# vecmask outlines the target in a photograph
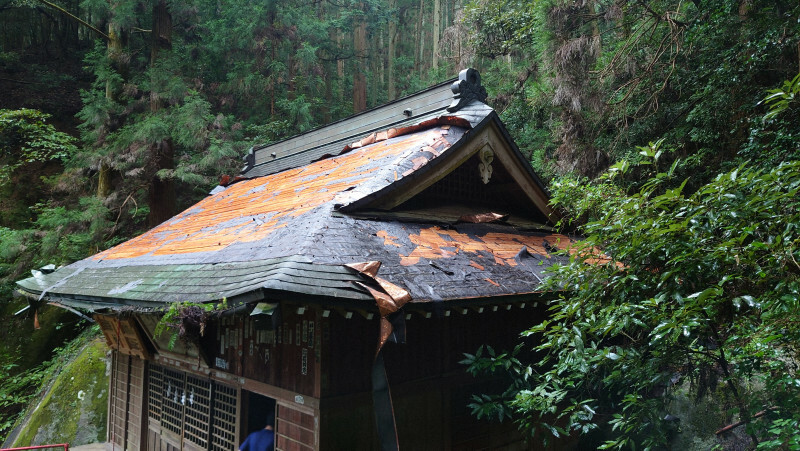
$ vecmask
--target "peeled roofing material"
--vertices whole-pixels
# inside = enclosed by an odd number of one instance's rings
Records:
[[[488,118],[493,111],[478,101],[456,114],[425,117],[382,132],[370,134],[340,149],[337,154],[306,165],[233,183],[145,234],[50,274],[41,274],[17,283],[24,291],[80,308],[95,309],[122,307],[154,308],[169,302],[209,302],[227,298],[238,302],[287,297],[333,303],[341,302],[374,307],[373,279],[346,265],[363,262],[381,262],[380,276],[408,291],[412,303],[493,297],[535,292],[542,279],[542,270],[560,258],[550,252],[570,245],[570,238],[562,235],[517,230],[512,226],[472,220],[445,228],[431,223],[365,219],[338,213],[338,209],[379,191],[385,191],[429,165],[433,164],[469,138],[469,130]]]

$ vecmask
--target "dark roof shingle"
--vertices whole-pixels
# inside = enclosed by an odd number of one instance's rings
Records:
[[[138,237],[59,270],[18,282],[20,289],[37,296],[46,296],[75,307],[94,309],[125,307],[152,308],[171,302],[210,302],[228,298],[238,302],[291,296],[324,302],[343,301],[374,309],[374,300],[365,286],[375,282],[344,265],[369,261],[382,262],[380,276],[408,291],[413,302],[442,301],[533,293],[541,282],[543,269],[557,259],[548,251],[554,247],[564,248],[572,241],[567,236],[518,229],[510,225],[457,223],[444,226],[421,218],[399,221],[400,216],[372,219],[341,213],[338,209],[397,186],[408,186],[417,172],[444,159],[470,138],[469,131],[488,119],[497,120],[490,107],[475,101],[456,113],[441,112],[410,121],[390,132],[370,134],[344,146],[333,156],[267,175],[258,176],[267,166],[255,166],[244,179],[219,190],[178,215]]]

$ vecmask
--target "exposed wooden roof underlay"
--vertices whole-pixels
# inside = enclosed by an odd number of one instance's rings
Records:
[[[500,300],[536,292],[546,267],[562,258],[553,253],[570,245],[571,238],[553,233],[548,225],[554,217],[543,186],[512,142],[496,113],[479,99],[463,99],[455,112],[428,98],[431,110],[375,130],[363,128],[364,117],[357,116],[332,128],[321,129],[302,139],[296,138],[254,151],[242,176],[168,221],[134,239],[49,274],[40,274],[17,283],[20,289],[30,295],[89,310],[130,308],[157,309],[170,302],[212,302],[227,298],[229,306],[261,300],[299,299],[330,306],[347,305],[367,310],[384,309],[378,297],[403,292],[403,304],[464,303],[488,299]]]

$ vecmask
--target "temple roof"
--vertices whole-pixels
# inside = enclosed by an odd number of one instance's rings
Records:
[[[536,292],[546,267],[564,258],[553,254],[571,243],[570,237],[553,233],[549,225],[556,214],[548,207],[547,193],[511,140],[496,113],[479,99],[468,99],[453,112],[441,107],[378,130],[363,130],[355,139],[296,149],[283,156],[281,166],[252,160],[234,183],[220,187],[192,207],[138,237],[48,274],[41,273],[17,283],[20,289],[31,295],[82,309],[157,308],[172,302],[212,302],[227,299],[228,305],[263,300],[292,300],[375,308],[376,292],[392,294],[401,291],[411,303],[456,302],[471,299],[498,298]],[[269,146],[254,152],[271,154]]]

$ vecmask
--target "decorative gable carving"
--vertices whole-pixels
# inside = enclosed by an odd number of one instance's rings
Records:
[[[494,158],[494,152],[488,144],[479,151],[480,162],[478,167],[482,182],[485,184],[489,184],[493,170],[491,164]]]

